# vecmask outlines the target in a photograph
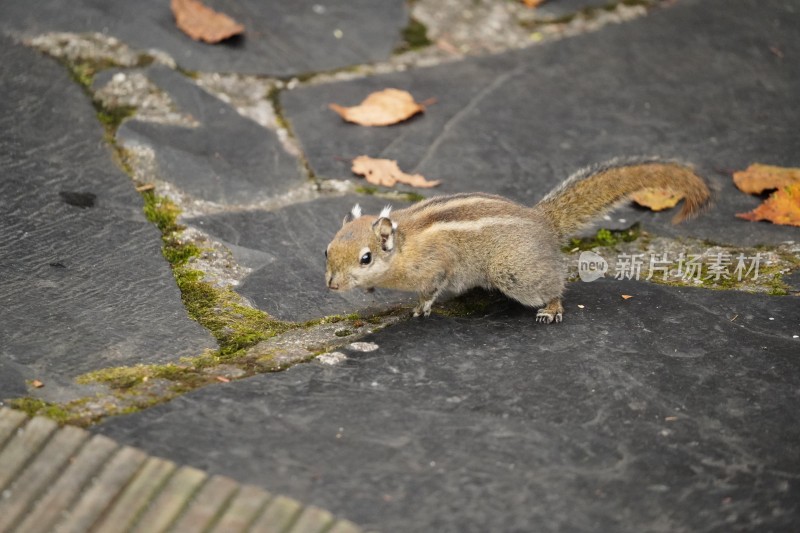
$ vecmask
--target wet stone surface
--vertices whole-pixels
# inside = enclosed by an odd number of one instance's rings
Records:
[[[67,10],[59,0],[43,0],[31,11],[29,3],[19,0],[5,0],[0,6],[0,27],[4,32],[28,36],[54,31],[86,32],[103,31],[138,49],[158,49],[170,54],[183,69],[203,71],[232,72],[286,76],[328,70],[386,59],[399,43],[401,30],[408,23],[404,0],[298,0],[291,2],[243,0],[236,3],[208,0],[206,4],[232,17],[245,26],[245,35],[214,46],[193,41],[176,28],[168,2],[153,0],[131,2],[95,0],[75,0]]]
[[[410,302],[412,297],[392,291],[378,289],[372,293],[357,290],[341,293],[329,291],[325,283],[325,248],[341,226],[342,220],[356,203],[361,204],[365,214],[377,214],[388,202],[400,208],[402,203],[368,196],[348,195],[295,204],[273,211],[256,210],[212,215],[190,219],[185,222],[203,231],[230,248],[237,262],[254,271],[235,289],[257,307],[266,311],[278,319],[300,321],[329,315],[381,309],[393,303]]]
[[[19,395],[25,379],[38,379],[47,385],[39,393],[57,397],[60,386],[72,388],[71,378],[88,371],[110,366],[173,361],[184,355],[195,355],[216,345],[210,335],[187,316],[170,269],[162,257],[159,231],[143,217],[141,198],[130,179],[113,163],[110,149],[103,145],[103,132],[89,99],[56,62],[3,38],[0,43],[0,165],[3,169],[0,185],[0,343],[1,398]]]
[[[779,242],[797,237],[797,228],[748,223],[733,216],[753,209],[761,199],[740,193],[732,184],[731,173],[755,162],[795,167],[800,143],[791,126],[799,120],[796,94],[800,93],[800,72],[787,57],[800,54],[800,13],[786,2],[737,2],[685,0],[632,23],[608,27],[599,32],[502,55],[352,81],[303,88],[280,95],[284,109],[317,177],[349,177],[349,160],[361,154],[398,160],[402,169],[444,181],[436,192],[483,191],[498,193],[530,205],[579,167],[620,156],[653,155],[690,162],[717,190],[714,207],[693,223],[673,228],[668,223],[673,213],[658,214],[627,209],[618,216],[629,224],[637,219],[667,235],[688,235],[725,243],[750,245]],[[361,128],[344,122],[325,108],[332,102],[353,106],[372,91],[388,87],[408,90],[420,101],[437,98],[424,115],[388,128]]]
[[[410,320],[362,339],[379,345],[373,352],[342,348],[332,364],[313,363],[227,385],[211,387],[141,413],[101,424],[96,431],[156,453],[324,506],[367,527],[388,531],[715,531],[721,529],[789,530],[799,514],[800,489],[796,476],[800,461],[793,447],[799,437],[798,398],[800,310],[794,299],[656,286],[642,283],[605,281],[573,284],[568,290],[564,324],[547,326],[534,323],[532,311],[502,300],[472,317]]]
[[[289,191],[304,184],[308,180],[301,172],[297,159],[286,152],[275,133],[242,116],[232,107],[206,92],[177,72],[165,67],[157,66],[146,70],[147,77],[160,89],[169,95],[179,110],[200,124],[196,127],[189,127],[130,120],[122,125],[117,134],[118,143],[127,148],[145,146],[154,151],[158,178],[170,183],[193,198],[219,204],[254,204]]]

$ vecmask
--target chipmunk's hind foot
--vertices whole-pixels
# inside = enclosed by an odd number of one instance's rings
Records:
[[[554,322],[558,323],[562,322],[563,316],[563,307],[560,298],[555,298],[548,303],[545,307],[538,310],[536,317],[537,322],[550,324]]]

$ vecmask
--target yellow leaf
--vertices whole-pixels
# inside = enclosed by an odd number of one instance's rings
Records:
[[[176,20],[177,27],[193,39],[213,44],[244,32],[244,26],[238,23],[227,15],[215,11],[196,0],[171,0],[171,8]]]
[[[371,93],[359,106],[346,107],[333,103],[329,105],[329,108],[339,114],[344,120],[365,126],[389,126],[408,119],[415,115],[424,111],[425,107],[421,104],[416,102],[411,94],[405,91],[390,88],[382,91]]]
[[[674,207],[684,196],[682,193],[674,193],[667,189],[660,188],[658,189],[648,189],[640,191],[632,195],[631,199],[641,206],[646,207],[654,211],[660,211]]]
[[[749,166],[746,170],[733,173],[733,181],[740,190],[746,193],[753,194],[761,194],[764,190],[779,189],[795,183],[800,183],[800,168],[789,168],[759,164],[756,163]]]
[[[752,221],[766,220],[776,224],[783,225],[800,226],[800,182],[781,188],[773,194],[753,211],[735,215],[740,218]]]
[[[418,174],[412,175],[407,174],[401,171],[396,161],[385,159],[377,159],[366,156],[359,156],[352,161],[352,169],[353,173],[364,176],[367,181],[373,184],[389,187],[393,187],[398,182],[417,187],[427,188],[438,186],[441,181],[428,181],[423,176]]]

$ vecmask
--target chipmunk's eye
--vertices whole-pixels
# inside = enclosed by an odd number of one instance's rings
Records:
[[[360,260],[360,264],[363,265],[367,265],[371,263],[372,257],[370,252],[366,252],[361,256]]]

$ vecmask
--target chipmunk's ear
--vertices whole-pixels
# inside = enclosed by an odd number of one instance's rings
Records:
[[[362,216],[361,206],[357,204],[352,208],[351,212],[346,215],[343,220],[343,226],[352,221]]]
[[[388,252],[392,250],[394,246],[394,238],[397,226],[396,223],[387,217],[380,217],[373,225],[373,229],[375,233],[381,240],[381,246],[384,251]]]

